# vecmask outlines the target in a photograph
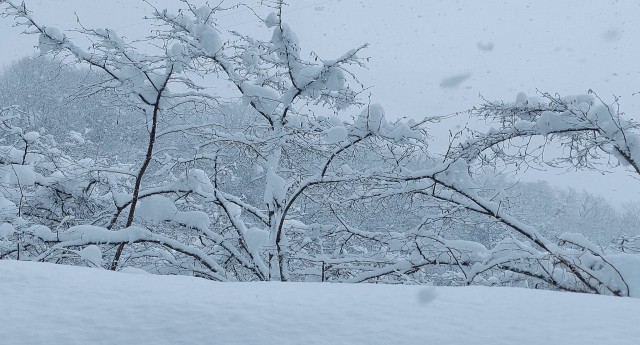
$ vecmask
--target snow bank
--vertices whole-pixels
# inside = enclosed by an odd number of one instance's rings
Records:
[[[640,313],[640,300],[580,294],[509,288],[488,288],[478,287],[444,288],[363,284],[279,283],[216,283],[191,277],[126,274],[94,269],[28,262],[0,261],[0,342],[5,345],[22,344],[252,344],[483,344],[618,344],[636,344],[640,336],[637,320]]]

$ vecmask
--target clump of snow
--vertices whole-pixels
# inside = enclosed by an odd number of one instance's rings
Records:
[[[120,230],[116,231],[97,226],[84,224],[73,226],[63,232],[59,232],[58,236],[61,241],[98,242],[103,243],[130,242],[136,241],[140,239],[149,237],[152,234],[148,231],[139,227],[133,226]]]
[[[536,124],[538,129],[539,133],[544,134],[548,134],[559,128],[562,124],[562,118],[556,115],[556,113],[552,111],[544,111],[539,117]]]
[[[579,95],[575,95],[565,96],[561,98],[561,101],[566,103],[570,103],[574,105],[578,105],[582,103],[585,103],[589,105],[593,105],[595,104],[595,100],[593,96],[588,94],[581,94]]]
[[[343,173],[347,174],[351,174],[355,172],[354,171],[349,165],[345,163],[346,164],[341,165],[341,169]]]
[[[406,140],[411,138],[421,140],[419,139],[423,139],[423,135],[419,132],[414,130],[410,127],[408,123],[399,122],[394,126],[387,130],[386,136],[392,139],[396,142],[402,142]]]
[[[191,169],[186,173],[182,174],[178,182],[174,183],[174,187],[179,188],[187,188],[192,190],[197,193],[214,193],[215,189],[212,184],[206,172],[200,169]]]
[[[327,119],[327,123],[328,122],[333,126],[344,126],[344,122],[337,116],[332,116]]]
[[[520,120],[514,123],[514,128],[517,130],[521,131],[525,131],[533,129],[536,124],[536,123],[529,121],[524,120]]]
[[[178,212],[171,218],[174,222],[178,223],[190,228],[197,229],[205,229],[209,227],[211,223],[209,216],[205,213],[201,211],[187,211],[185,212]]]
[[[23,135],[23,139],[28,142],[33,142],[40,138],[40,134],[38,132],[30,131],[32,132],[28,132]]]
[[[279,24],[279,19],[278,15],[274,12],[271,12],[267,17],[265,20],[265,23],[268,28],[271,28]]]
[[[185,50],[184,46],[180,43],[176,43],[172,45],[168,52],[168,55],[172,57],[176,57],[178,58],[183,56],[185,52]]]
[[[79,144],[84,144],[85,142],[84,136],[80,133],[72,130],[70,131],[69,132],[69,138]]]
[[[184,46],[180,43],[176,43],[167,51],[167,55],[172,59],[173,63],[174,73],[181,73],[184,69],[188,62],[188,58],[187,58]]]
[[[629,288],[629,297],[640,298],[640,254],[615,254],[606,256],[607,261],[611,263],[617,270],[619,270],[626,284]]]
[[[15,164],[0,166],[0,183],[18,185],[26,186],[27,185],[34,185],[37,181],[41,180],[39,175],[34,172],[31,166]]]
[[[260,58],[260,51],[256,48],[247,48],[242,54],[242,62],[243,64],[249,71],[254,72],[259,68]]]
[[[82,167],[88,168],[93,166],[95,165],[95,161],[93,159],[89,158],[83,158],[85,159],[81,159],[78,161],[78,165],[79,165]]]
[[[203,5],[196,9],[195,13],[198,19],[202,21],[202,22],[206,22],[210,20],[212,13],[213,15],[213,10],[207,5]]]
[[[9,221],[15,218],[18,212],[17,206],[11,201],[2,196],[0,196],[0,221]]]
[[[222,47],[222,42],[218,34],[212,27],[203,25],[200,26],[199,39],[201,45],[205,52],[211,55],[216,54]]]
[[[300,128],[302,125],[302,119],[300,116],[292,114],[289,114],[286,118],[286,125],[291,128]]]
[[[22,161],[23,156],[24,152],[12,146],[0,146],[0,155],[7,161],[13,163],[20,164]],[[27,158],[32,155],[27,154]]]
[[[160,223],[173,220],[177,212],[177,209],[173,201],[161,195],[153,195],[140,200],[136,210],[136,217],[143,221],[154,223]]]
[[[247,229],[244,235],[245,242],[250,249],[257,252],[261,248],[267,245],[269,240],[269,232],[255,227]]]
[[[517,94],[517,95],[515,103],[516,106],[522,106],[526,105],[527,101],[528,101],[528,97],[525,93],[521,92]]]
[[[472,195],[475,194],[478,189],[472,178],[470,177],[469,172],[469,164],[463,160],[459,159],[458,161],[452,162],[444,172],[444,174],[437,176],[440,178],[450,184],[453,185],[462,190],[468,191],[468,193]],[[474,242],[469,242],[469,245],[474,245]]]
[[[324,131],[325,135],[325,142],[329,143],[330,144],[336,144],[347,139],[348,133],[346,128],[342,126],[335,126],[337,127],[332,127]]]
[[[255,105],[257,110],[269,115],[273,113],[280,103],[280,96],[272,88],[256,85],[249,82],[245,82],[240,85],[243,93],[243,99],[247,105],[250,101]]]
[[[589,250],[595,253],[601,253],[601,248],[597,245],[592,242],[583,235],[585,234],[578,233],[574,233],[566,232],[559,235],[558,238],[559,240],[568,242]]]
[[[11,236],[16,232],[15,228],[11,224],[7,223],[3,223],[1,224],[0,225],[0,239],[5,239]]]
[[[42,54],[46,54],[47,52],[57,50],[60,46],[60,45],[64,40],[64,36],[58,29],[51,27],[44,28],[44,33],[41,33],[39,37],[39,43],[38,48]]]
[[[342,69],[334,67],[329,67],[326,71],[324,76],[323,83],[324,88],[330,91],[336,91],[340,90],[344,88],[346,79],[344,73]],[[326,65],[330,62],[325,62]]]
[[[176,15],[169,14],[165,12],[164,15],[168,20],[172,21],[187,32],[190,37],[189,41],[189,45],[207,55],[215,55],[223,48],[223,42],[215,27],[213,11],[208,5],[204,5],[195,10],[195,18],[190,18],[184,14]],[[179,58],[176,60],[181,61],[180,55],[182,55],[179,47],[173,46],[169,53],[174,58]]]
[[[306,94],[315,94],[315,91],[317,91],[317,88],[313,88],[310,84],[319,77],[322,71],[322,67],[318,66],[304,66],[295,69],[294,74],[294,79],[298,85],[302,85],[306,87]]]
[[[98,246],[94,245],[89,245],[78,252],[78,254],[83,260],[92,265],[99,268],[102,264],[102,252]]]
[[[286,180],[274,172],[273,168],[269,167],[266,176],[266,185],[264,195],[264,199],[265,204],[271,205],[274,201],[283,206],[286,195],[287,187]]]
[[[56,240],[56,236],[48,227],[41,225],[35,225],[30,229],[33,234],[44,241],[54,241]]]
[[[380,129],[385,127],[387,123],[385,118],[385,114],[384,110],[382,106],[378,104],[371,104],[362,111],[356,120],[355,127],[376,134],[380,131]]]
[[[229,212],[231,217],[237,217],[241,216],[242,210],[242,208],[236,204],[234,203],[227,203],[226,206]]]

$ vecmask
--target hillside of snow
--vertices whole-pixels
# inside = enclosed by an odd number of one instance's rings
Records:
[[[275,283],[217,283],[197,278],[125,273],[49,264],[2,260],[0,266],[0,344],[140,344],[262,344],[520,344],[637,344],[640,339],[640,300],[580,294],[509,288],[396,286],[365,284]]]

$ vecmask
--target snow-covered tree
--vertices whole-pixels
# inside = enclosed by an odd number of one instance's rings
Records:
[[[591,96],[563,99],[546,95],[540,100],[520,96],[514,104],[486,104],[475,111],[498,124],[498,129],[476,133],[452,143],[445,155],[435,156],[429,152],[427,134],[434,117],[419,121],[391,120],[381,105],[361,100],[362,87],[352,71],[363,64],[360,46],[330,60],[314,55],[306,59],[294,31],[283,21],[281,0],[262,21],[272,35],[268,41],[220,29],[214,20],[223,7],[185,5],[177,14],[153,8],[156,30],[144,43],[127,42],[110,29],[79,29],[93,44],[84,50],[61,31],[40,24],[23,5],[4,0],[5,16],[12,16],[31,33],[38,33],[41,52],[59,54],[99,71],[102,78],[89,88],[111,94],[124,107],[135,110],[147,125],[145,153],[135,161],[116,165],[98,158],[58,164],[60,158],[27,159],[41,135],[5,125],[15,138],[2,165],[6,173],[7,230],[2,232],[1,257],[60,262],[78,261],[100,267],[103,254],[109,257],[105,266],[115,270],[128,265],[159,273],[190,274],[221,281],[300,280],[360,282],[534,285],[566,290],[619,295],[633,294],[613,255],[578,234],[560,234],[557,239],[546,236],[536,224],[526,224],[502,205],[503,192],[484,189],[475,172],[488,166],[534,164],[544,161],[540,151],[547,141],[559,141],[568,151],[550,164],[567,164],[579,168],[593,168],[593,156],[610,155],[640,174],[637,125]],[[36,199],[43,193],[27,194],[14,169],[24,169],[43,176],[62,176],[57,180],[33,181],[26,190],[43,188],[67,205],[54,212]],[[242,104],[209,93],[202,80],[231,85]],[[25,235],[15,228],[29,223],[47,227],[29,231],[30,244],[20,244]],[[23,206],[56,214],[49,219],[37,212],[23,213]],[[61,153],[52,142],[37,152]],[[538,146],[532,146],[536,137],[547,138]]]

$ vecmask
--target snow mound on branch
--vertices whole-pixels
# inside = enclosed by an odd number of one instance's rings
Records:
[[[39,35],[39,43],[38,47],[41,53],[44,54],[48,53],[50,51],[54,51],[59,49],[60,45],[63,41],[65,37],[58,29],[51,27],[45,27],[43,33]]]
[[[265,23],[268,28],[271,28],[279,24],[279,19],[278,15],[274,12],[271,12],[267,17],[265,20]]]
[[[0,183],[26,186],[27,185],[33,185],[37,182],[41,181],[42,179],[40,175],[34,172],[32,167],[30,166],[15,164],[0,166]]]
[[[380,129],[385,127],[387,123],[386,124],[385,113],[383,107],[379,104],[371,104],[362,111],[356,120],[355,124],[354,124],[356,128],[376,134],[380,131]]]
[[[269,232],[258,228],[253,227],[246,230],[244,235],[245,241],[250,250],[254,253],[259,253],[260,249],[265,246],[269,243]]]
[[[467,287],[430,287],[365,284],[279,283],[217,283],[191,277],[127,274],[96,269],[29,262],[0,260],[0,304],[6,312],[0,313],[0,337],[3,345],[34,344],[209,344],[213,343],[254,345],[273,344],[504,344],[531,345],[535,344],[636,345],[640,334],[636,319],[640,312],[640,300],[581,294],[509,288]]]
[[[413,130],[410,126],[411,123],[404,123],[400,122],[394,126],[390,126],[385,136],[397,142],[401,142],[407,139],[413,138],[419,140],[423,139],[423,135],[417,131]]]
[[[207,5],[202,5],[204,6],[201,6],[195,11],[197,18],[203,22],[208,22],[210,19],[213,13],[213,9],[211,8]]]
[[[12,219],[16,217],[18,210],[17,206],[11,201],[2,196],[0,196],[0,221],[7,221]]]
[[[198,229],[205,229],[209,227],[211,223],[209,216],[205,213],[201,211],[187,211],[185,212],[177,212],[172,220],[177,223],[181,224],[189,228]]]
[[[154,195],[149,197],[142,199],[136,213],[138,220],[157,224],[165,222],[172,222],[180,224],[189,228],[200,229],[205,229],[209,227],[211,223],[209,216],[205,213],[201,211],[179,211],[172,200],[160,195]]]
[[[7,223],[3,223],[1,224],[0,225],[0,239],[5,239],[13,235],[16,231],[14,227],[11,224]]]
[[[228,203],[226,207],[227,207],[228,210],[231,217],[240,217],[242,213],[242,208],[236,204],[232,203]]]
[[[211,55],[213,55],[219,51],[222,47],[222,43],[220,38],[216,31],[211,27],[203,25],[199,27],[198,34],[199,41],[204,51]]]
[[[23,135],[23,139],[28,142],[33,142],[40,138],[40,134],[37,132],[35,132],[31,131],[33,132],[28,132]]]
[[[41,225],[36,225],[30,228],[30,229],[34,236],[38,237],[44,241],[54,241],[56,240],[56,236],[48,227]]]
[[[394,123],[388,123],[386,117],[384,109],[380,104],[371,104],[363,109],[356,119],[353,125],[353,134],[360,135],[367,133],[386,138],[394,141],[400,143],[409,139],[424,140],[424,135],[420,132],[412,128],[416,123],[412,121],[398,121]]]
[[[640,298],[640,254],[615,254],[606,256],[606,259],[619,270],[626,283],[630,288],[629,293],[630,297]]]
[[[167,55],[172,59],[173,63],[174,72],[179,73],[183,72],[185,67],[189,63],[189,59],[184,46],[180,43],[176,43],[167,51]]]
[[[197,193],[211,194],[215,192],[215,189],[212,184],[209,177],[206,172],[200,169],[191,169],[186,173],[182,174],[177,182],[175,182],[173,187],[177,189],[183,189],[192,190]]]
[[[99,268],[102,264],[103,259],[102,256],[102,252],[98,246],[94,245],[89,245],[78,252],[78,255],[85,261]]]
[[[119,242],[133,242],[147,237],[149,233],[147,230],[134,226],[116,231],[109,230],[105,228],[92,225],[75,225],[63,232],[59,233],[59,239],[62,241],[75,241],[87,243],[96,242],[106,243]]]
[[[268,168],[266,179],[266,186],[264,194],[264,203],[270,205],[274,201],[283,206],[286,195],[287,189],[287,184],[285,179],[278,175],[274,172],[273,168]]]
[[[247,105],[251,102],[255,105],[257,110],[269,115],[273,114],[273,113],[280,103],[280,97],[273,89],[252,84],[253,83],[245,82],[240,85],[243,91],[243,100]]]
[[[347,139],[348,133],[346,128],[342,126],[336,126],[338,127],[333,127],[326,130],[325,131],[325,142],[329,143],[330,144],[336,144],[342,141]]]
[[[182,14],[178,15],[169,14],[165,12],[162,13],[169,20],[174,22],[185,30],[193,39],[189,39],[189,44],[192,48],[200,51],[205,54],[212,56],[219,52],[223,46],[223,42],[215,27],[213,9],[207,5],[204,5],[195,10],[195,17],[189,17]],[[169,54],[174,54],[180,52],[176,51]]]
[[[160,223],[173,220],[177,212],[177,209],[173,201],[163,196],[157,195],[151,196],[141,200],[136,211],[136,217],[143,221],[154,223]]]
[[[19,164],[22,162],[24,152],[12,146],[0,146],[0,157],[4,158],[7,162],[9,162]],[[33,154],[27,154],[27,158],[32,157],[33,157]],[[27,159],[27,163],[31,160]]]

